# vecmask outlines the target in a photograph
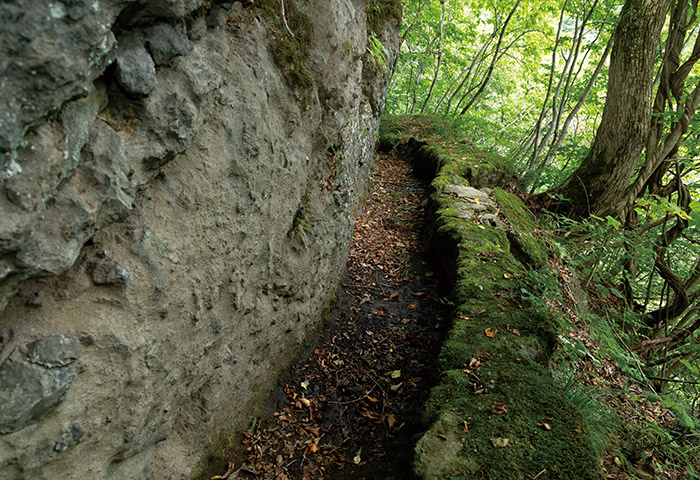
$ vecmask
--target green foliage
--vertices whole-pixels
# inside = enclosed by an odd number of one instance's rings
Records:
[[[373,62],[376,68],[385,71],[387,70],[387,51],[379,39],[372,33],[368,38],[366,50],[370,55]]]
[[[460,1],[446,0],[447,16],[443,26],[442,55],[438,71],[438,43],[442,11],[440,2],[430,1],[421,12],[422,0],[405,0],[403,32],[406,36],[397,64],[386,108],[388,114],[426,113],[453,118],[461,135],[484,150],[497,152],[517,162],[517,170],[528,173],[529,150],[525,147],[546,96],[548,78],[559,14],[564,0],[523,0],[505,29],[499,53],[495,53],[498,35],[514,2],[474,0]],[[614,8],[620,3],[616,0],[601,0],[590,18],[580,57],[572,70],[563,71],[572,45],[573,30],[590,4],[578,1],[568,1],[561,43],[557,55],[558,66],[554,86],[571,71],[574,82],[560,89],[557,104],[563,103],[565,116],[571,111],[593,73],[615,24]],[[523,179],[528,182],[535,179],[540,186],[557,184],[585,153],[597,125],[606,84],[606,68],[602,69],[569,129],[567,139],[557,149],[553,149],[545,170],[539,167]],[[480,95],[466,113],[462,113],[472,96],[481,91]],[[487,75],[494,54],[498,57],[488,80]],[[437,73],[437,81],[429,98],[428,93]],[[540,140],[547,134],[546,126]]]
[[[584,417],[589,428],[590,434],[594,444],[598,452],[605,452],[611,447],[616,431],[619,427],[619,419],[611,412],[609,407],[604,403],[602,394],[594,388],[582,385],[576,380],[576,376],[569,371],[558,377],[562,383],[562,391],[567,398],[578,410]]]

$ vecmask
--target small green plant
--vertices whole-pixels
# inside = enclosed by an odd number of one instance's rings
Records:
[[[368,38],[366,50],[370,55],[373,63],[376,68],[386,72],[388,70],[387,63],[387,54],[388,52],[384,46],[378,38],[372,33]]]
[[[601,401],[602,394],[594,388],[582,385],[577,381],[573,371],[563,371],[559,376],[555,375],[561,383],[563,393],[574,406],[579,410],[586,420],[588,425],[591,437],[596,448],[599,453],[607,450],[611,443],[614,433],[618,426],[619,420],[616,416],[612,414],[607,405]]]

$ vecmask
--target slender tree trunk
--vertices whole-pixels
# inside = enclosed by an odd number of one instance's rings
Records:
[[[462,72],[448,89],[438,103],[435,110],[436,114],[438,109],[444,101],[446,97],[452,89],[459,78],[463,78],[460,84],[453,92],[450,96],[445,113],[445,115],[448,115],[451,109],[453,100],[470,79],[475,66],[477,65],[484,54],[486,50],[497,34],[497,28],[494,27],[494,30],[489,38],[482,46],[476,56],[474,56],[467,69]]]
[[[477,91],[465,107],[461,110],[460,115],[464,115],[474,103],[485,89],[490,79],[497,61],[500,57],[499,55],[502,42],[505,36],[506,30],[508,25],[520,4],[523,0],[517,0],[516,4],[512,8],[503,25],[498,40],[492,61],[486,74],[485,77]]]
[[[404,42],[410,32],[417,23],[425,7],[429,2],[431,0],[425,0],[421,5],[418,10],[415,16],[413,21],[408,25],[403,33],[400,38],[402,44]]]
[[[612,50],[606,103],[596,137],[587,156],[574,173],[556,191],[571,201],[566,208],[572,217],[578,218],[593,214],[618,216],[621,212],[621,197],[631,179],[649,131],[655,60],[660,34],[672,0],[627,0],[622,10],[619,23],[614,34],[614,45]]]
[[[422,115],[425,111],[426,107],[432,96],[437,80],[442,62],[443,54],[442,43],[443,45],[444,26],[446,11],[446,0],[441,0],[441,6],[442,10],[439,28],[438,55],[433,78],[430,87],[420,111]]]
[[[535,148],[528,166],[529,169],[533,169],[536,163],[538,154],[539,138],[542,126],[547,110],[547,106],[550,98],[556,71],[556,57],[560,41],[565,12],[566,8],[568,4],[568,0],[566,0],[561,10],[554,47],[553,48],[551,65],[547,91],[542,106],[540,114],[535,126],[534,137],[534,142]]]
[[[555,144],[553,145],[539,168],[543,168],[552,159],[567,137],[569,128],[571,123],[576,116],[588,97],[594,85],[597,78],[605,64],[613,43],[612,39],[607,45],[605,50],[594,71],[585,87],[584,91],[577,102],[577,103],[567,117],[563,125],[561,130],[558,134]]]

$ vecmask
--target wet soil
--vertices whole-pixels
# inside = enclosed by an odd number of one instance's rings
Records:
[[[413,447],[421,430],[420,409],[434,383],[436,355],[449,317],[448,306],[443,303],[439,283],[421,257],[422,246],[419,238],[426,187],[412,176],[406,163],[392,155],[379,154],[375,160],[371,193],[356,224],[345,277],[330,317],[303,361],[291,367],[287,377],[269,398],[269,419],[256,419],[243,437],[244,457],[230,463],[228,472],[218,478],[293,480],[331,479],[336,480],[410,480]]]

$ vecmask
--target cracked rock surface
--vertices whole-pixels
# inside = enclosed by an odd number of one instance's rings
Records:
[[[243,7],[242,2],[86,0],[11,0],[0,4],[0,323],[0,479],[186,479],[216,429],[247,423],[259,399],[264,398],[317,324],[342,272],[351,238],[354,214],[365,192],[379,118],[385,101],[388,75],[368,59],[365,2],[332,0],[322,7],[300,0],[293,3],[314,25],[304,66],[313,82],[302,96],[273,52],[277,50],[274,21],[255,6]],[[393,19],[379,35],[392,66],[398,51],[398,21]]]

